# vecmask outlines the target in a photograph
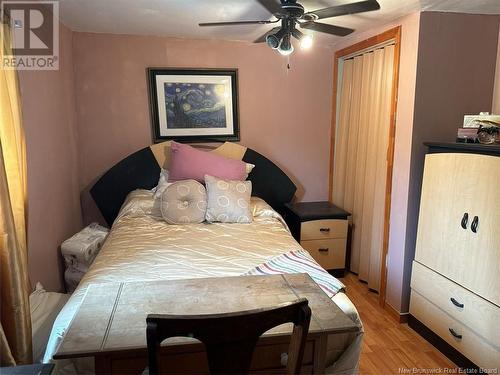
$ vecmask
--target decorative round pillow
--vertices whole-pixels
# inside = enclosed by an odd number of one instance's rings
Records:
[[[207,207],[207,195],[205,187],[197,181],[193,180],[182,180],[169,185],[161,195],[161,212],[165,221],[170,224],[177,224],[200,223],[204,221]]]

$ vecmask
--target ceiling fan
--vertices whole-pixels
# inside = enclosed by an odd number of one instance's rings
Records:
[[[312,44],[312,36],[303,33],[297,28],[301,28],[339,36],[347,36],[355,30],[349,28],[317,22],[317,20],[351,14],[366,12],[380,9],[380,6],[376,0],[367,0],[330,7],[309,12],[305,12],[304,7],[295,0],[256,0],[275,16],[273,20],[251,21],[219,22],[199,23],[199,26],[226,26],[260,24],[273,24],[281,21],[281,25],[272,29],[253,42],[256,43],[266,42],[271,48],[277,50],[284,55],[289,55],[294,49],[291,40],[292,36],[299,40],[302,48],[309,48]]]

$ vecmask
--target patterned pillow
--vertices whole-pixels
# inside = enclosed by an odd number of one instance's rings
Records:
[[[237,181],[223,180],[209,175],[205,175],[205,181],[208,197],[207,201],[206,221],[211,222],[238,223],[248,223],[252,222],[252,214],[250,206],[250,202],[252,186],[251,181]]]
[[[200,183],[194,180],[185,180],[173,183],[167,187],[161,196],[161,212],[164,219],[167,223],[172,224],[200,223],[205,220],[205,216],[207,204],[207,193],[205,187]]]

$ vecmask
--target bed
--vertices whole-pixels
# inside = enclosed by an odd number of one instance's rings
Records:
[[[159,169],[151,168],[152,177],[150,184],[143,175],[142,181],[137,180],[133,173],[126,173],[138,168],[143,172],[148,168],[127,166],[131,159],[122,161],[105,174],[93,188],[93,195],[105,218],[113,223],[110,233],[95,261],[55,321],[44,358],[45,362],[51,361],[53,355],[81,302],[89,285],[93,283],[165,280],[212,277],[237,276],[252,273],[260,266],[287,253],[293,252],[306,253],[291,236],[285,223],[278,211],[283,204],[291,199],[296,187],[277,166],[262,156],[239,145],[225,144],[215,151],[231,157],[258,156],[249,159],[261,173],[278,177],[264,188],[257,179],[253,180],[255,196],[250,200],[254,221],[250,224],[207,223],[183,225],[169,225],[162,219],[158,201],[150,190],[158,179]],[[339,285],[331,299],[359,325],[359,331],[347,334],[333,335],[328,340],[328,372],[339,374],[356,374],[363,335],[363,328],[355,307],[343,292],[343,285],[332,276],[330,282]],[[69,361],[56,361],[58,373],[93,373],[93,362],[85,359]],[[115,194],[125,196],[117,210],[115,201],[111,202],[97,195],[110,193],[109,189],[113,190],[113,184],[121,183],[121,191]],[[149,148],[154,160],[161,166],[168,164],[166,145],[160,146],[156,145],[156,149]],[[120,179],[130,179],[133,175],[136,182],[123,183]],[[137,157],[131,164],[137,165]],[[250,174],[249,179],[256,178]]]

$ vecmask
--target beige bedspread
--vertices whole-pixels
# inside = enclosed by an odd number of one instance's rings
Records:
[[[123,206],[101,251],[76,290],[57,318],[50,337],[44,360],[50,361],[58,344],[80,304],[87,287],[91,283],[122,282],[143,280],[178,279],[241,275],[256,266],[276,256],[295,249],[300,249],[300,245],[293,239],[280,215],[259,198],[252,198],[252,205],[254,220],[251,224],[237,224],[207,223],[183,225],[170,225],[163,221],[159,209],[159,202],[154,200],[151,192],[144,190],[136,190],[130,194]],[[329,343],[329,365],[336,364],[332,368],[337,373],[355,373],[357,364],[362,334],[362,328],[360,322],[360,333],[339,335]],[[359,322],[357,312],[344,293],[339,293],[332,299],[354,320]],[[73,365],[66,362],[69,366],[58,366],[59,371],[68,370],[74,371]],[[86,363],[78,372],[85,372]]]

